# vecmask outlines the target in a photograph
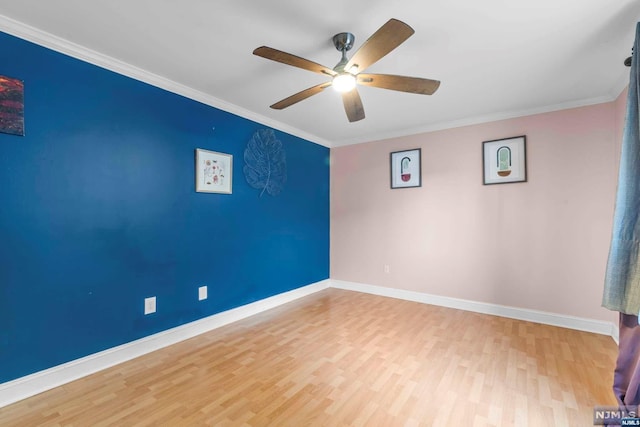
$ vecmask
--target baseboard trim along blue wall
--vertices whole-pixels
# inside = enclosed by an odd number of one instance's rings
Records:
[[[17,379],[257,301],[329,278],[329,148],[274,129],[286,157],[286,181],[277,197],[249,186],[243,173],[245,147],[254,134],[266,126],[1,32],[0,49],[4,57],[0,74],[24,81],[25,137],[0,132],[0,383]],[[195,150],[199,148],[233,155],[232,195],[195,192]],[[144,299],[156,296],[157,312],[144,315]],[[207,285],[208,298],[200,301],[197,289]]]
[[[358,283],[329,279],[277,295],[165,331],[54,367],[0,385],[0,408],[23,399],[129,360],[234,322],[329,288],[334,288],[418,302],[428,304],[528,321],[594,333],[609,335],[617,342],[617,326],[612,323],[558,314],[439,296]]]
[[[109,349],[32,374],[0,385],[0,408],[7,405],[113,366],[190,338],[287,303],[322,290],[329,286],[329,279],[306,286],[220,313],[128,343]]]

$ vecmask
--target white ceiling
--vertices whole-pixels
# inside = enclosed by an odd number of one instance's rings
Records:
[[[640,10],[639,0],[353,0],[345,2],[278,0],[187,0],[183,1],[153,0],[0,0],[0,30],[10,33],[193,98],[327,146],[337,146],[606,101],[616,98],[628,81],[629,69],[623,66],[623,60],[630,55]],[[362,122],[348,123],[339,95],[329,89],[282,111],[269,109],[269,105],[301,90],[327,80],[323,76],[251,55],[256,46],[267,45],[333,67],[341,57],[330,41],[335,33],[346,31],[356,34],[355,50],[389,18],[401,19],[415,29],[415,34],[394,51],[369,68],[366,72],[407,75],[442,80],[441,88],[432,96],[408,94],[369,87],[359,87],[366,115]]]

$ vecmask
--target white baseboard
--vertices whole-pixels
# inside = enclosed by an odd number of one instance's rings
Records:
[[[618,329],[614,323],[558,314],[427,294],[358,283],[328,279],[202,319],[97,353],[14,380],[0,384],[0,408],[113,366],[215,329],[331,287],[434,305],[534,322],[612,336],[617,343]]]
[[[614,340],[617,343],[615,344],[619,344],[619,326],[613,323],[612,324],[612,333],[611,335]]]
[[[265,311],[330,287],[330,280],[324,280],[310,285],[280,294],[186,324],[131,342],[115,347],[5,383],[0,384],[0,408],[105,369],[220,327]]]
[[[617,343],[618,333],[617,325],[608,322],[534,310],[473,301],[427,294],[411,291],[337,280],[330,280],[330,287],[372,294],[406,300],[486,314],[516,319],[566,328],[611,336]]]

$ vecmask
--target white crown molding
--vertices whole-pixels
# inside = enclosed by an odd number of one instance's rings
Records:
[[[594,98],[572,101],[564,103],[534,108],[526,110],[502,112],[498,113],[471,117],[452,121],[447,121],[386,133],[381,133],[376,135],[375,140],[369,136],[361,137],[340,141],[334,143],[335,147],[345,146],[363,143],[382,141],[390,139],[438,131],[488,123],[517,118],[524,117],[599,104],[611,102],[615,100],[617,96],[608,95]]]
[[[279,306],[325,289],[329,287],[330,281],[325,280],[220,313],[115,347],[4,383],[0,385],[0,408],[105,369],[215,329]]]
[[[630,80],[630,76],[629,67],[624,67],[627,68],[626,72],[622,73],[616,81],[615,85],[612,87],[611,94],[613,100],[617,100],[624,90],[628,87]]]
[[[0,15],[0,30],[6,33],[58,52],[100,67],[188,98],[247,119],[324,146],[331,147],[332,143],[309,133],[250,111],[207,94],[127,63],[92,50],[80,45],[2,15]]]
[[[330,279],[330,287],[336,288],[417,302],[479,313],[492,315],[560,327],[610,336],[615,340],[617,336],[617,326],[610,322],[540,311],[480,302],[434,295],[399,289],[395,289],[359,283]]]
[[[318,144],[329,148],[390,139],[419,134],[522,117],[614,101],[628,84],[628,79],[623,72],[608,96],[579,100],[525,110],[501,112],[494,114],[476,116],[454,121],[448,121],[386,133],[371,135],[333,142],[240,107],[148,71],[100,53],[0,14],[0,30],[12,35],[75,58],[143,82],[202,103]]]

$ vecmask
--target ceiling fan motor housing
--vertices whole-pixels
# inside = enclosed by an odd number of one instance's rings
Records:
[[[348,59],[345,53],[350,50],[353,46],[355,40],[355,36],[352,33],[344,32],[334,35],[333,40],[334,45],[338,51],[340,51],[342,54],[341,60],[336,65],[333,69],[338,73],[341,74],[345,72],[345,67],[348,62]]]
[[[333,41],[334,45],[338,51],[345,52],[350,50],[353,46],[355,40],[355,36],[352,33],[345,32],[339,33],[333,36]]]

